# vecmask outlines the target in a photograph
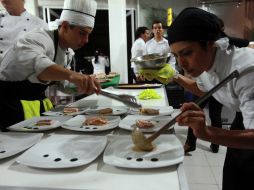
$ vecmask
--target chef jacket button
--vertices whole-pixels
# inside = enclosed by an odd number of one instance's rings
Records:
[[[0,40],[3,40],[3,38],[0,38]]]
[[[3,25],[0,26],[2,29],[3,27]]]
[[[4,17],[4,15],[0,15],[3,17]]]
[[[2,52],[4,51],[0,51],[0,54],[4,53]]]
[[[24,31],[27,31],[25,28]]]
[[[31,19],[27,18],[27,22],[28,21]]]

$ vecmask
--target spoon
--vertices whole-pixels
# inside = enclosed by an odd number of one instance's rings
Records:
[[[139,127],[135,126],[132,132],[132,140],[136,148],[137,148],[140,150],[146,151],[150,151],[155,147],[152,145],[152,141],[153,141],[158,137],[167,129],[171,126],[175,124],[176,122],[177,117],[179,116],[184,112],[180,112],[172,119],[157,131],[153,134],[147,138]],[[206,94],[195,101],[196,104],[199,105],[201,104],[206,100],[215,92],[228,82],[232,80],[233,78],[237,78],[239,76],[239,72],[236,70],[235,70],[223,80],[218,84],[206,93]]]

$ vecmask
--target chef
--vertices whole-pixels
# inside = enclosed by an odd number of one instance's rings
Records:
[[[229,130],[207,126],[205,120],[205,114],[198,106],[193,103],[185,103],[180,110],[185,111],[177,120],[178,124],[191,127],[196,137],[217,144],[228,146],[223,171],[223,190],[233,190],[248,189],[253,186],[254,156],[254,88],[252,82],[254,79],[254,50],[250,48],[236,48],[233,44],[229,44],[229,40],[224,32],[222,32],[213,14],[211,14],[201,9],[195,8],[186,8],[176,18],[168,30],[169,42],[171,50],[181,67],[190,75],[197,78],[198,87],[203,91],[207,91],[216,85],[234,70],[240,71],[240,77],[231,81],[213,94],[214,98],[227,107],[236,112],[236,116]]]
[[[77,73],[66,68],[66,56],[68,48],[77,49],[82,47],[88,42],[88,38],[94,26],[97,3],[93,0],[65,0],[63,10],[60,17],[58,30],[52,31],[42,28],[32,31],[17,40],[13,47],[7,52],[0,66],[0,111],[1,115],[0,124],[1,130],[5,130],[8,126],[28,118],[39,115],[50,107],[50,102],[45,99],[45,90],[52,81],[59,81],[66,80],[76,85],[80,91],[89,94],[95,92],[100,93],[100,86],[98,82],[94,77]]]
[[[39,18],[28,13],[24,7],[25,2],[23,1],[25,0],[0,0],[1,3],[5,9],[0,11],[0,64],[8,49],[10,48],[17,38],[22,36],[28,32],[36,28],[45,27],[46,29],[47,25],[48,24]]]

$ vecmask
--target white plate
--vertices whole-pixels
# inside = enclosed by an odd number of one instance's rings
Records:
[[[111,108],[113,110],[112,113],[108,114],[100,114],[103,115],[116,115],[114,116],[121,115],[127,113],[129,109],[128,107],[119,106],[116,106],[112,107],[98,107],[93,109],[89,109],[85,111],[85,113],[90,115],[91,114],[99,114],[99,110],[107,108]]]
[[[172,114],[174,110],[172,106],[150,106],[148,107],[146,106],[141,107],[144,108],[155,109],[159,110],[159,114],[157,115],[170,115]],[[142,115],[139,111],[139,109],[132,108],[129,110],[129,114],[138,115]]]
[[[27,149],[35,144],[40,140],[43,135],[42,133],[25,133],[7,132],[4,132],[0,133],[0,159],[1,159],[12,156]]]
[[[17,162],[21,164],[33,167],[42,168],[52,168],[50,169],[59,168],[66,168],[75,167],[87,164],[91,162],[95,159],[101,154],[105,147],[108,139],[104,136],[97,136],[75,135],[53,135],[48,138],[43,140],[27,151],[16,159]]]
[[[39,117],[34,117],[30,119],[26,120],[23,121],[13,125],[7,128],[12,131],[18,131],[27,132],[32,131],[30,132],[40,131],[44,131],[53,129],[61,126],[63,122],[64,122],[71,118],[71,116],[61,116],[57,117],[53,116],[43,116]],[[34,125],[40,120],[53,120],[56,122],[51,125],[39,126]]]
[[[89,108],[87,107],[79,108],[79,111],[78,112],[68,113],[63,113],[64,106],[63,108],[63,106],[61,107],[52,109],[52,110],[45,112],[41,113],[44,115],[51,116],[74,116],[85,113],[85,111]]]
[[[86,119],[87,118],[96,117],[93,115],[79,115],[69,120],[64,123],[63,123],[62,127],[66,129],[77,131],[91,132],[98,131],[103,131],[112,129],[117,127],[120,121],[120,116],[104,116],[102,117],[108,119],[108,124],[102,125],[103,126],[89,125],[83,125],[83,123]]]
[[[132,131],[133,129],[136,125],[136,121],[139,120],[147,120],[151,121],[154,125],[154,127],[150,128],[142,128],[141,130],[144,132],[154,132],[158,130],[162,127],[169,121],[173,118],[170,116],[152,116],[134,115],[129,115],[120,121],[119,126],[119,127],[123,129],[130,130]],[[173,124],[169,129],[173,128],[174,126]]]
[[[103,159],[105,163],[110,165],[127,168],[156,168],[168,166],[177,164],[183,161],[184,157],[184,152],[183,147],[181,143],[175,135],[162,135],[154,141],[155,149],[150,152],[138,151],[134,151],[133,148],[134,146],[131,139],[131,136],[119,136],[115,138],[109,143],[104,152]]]

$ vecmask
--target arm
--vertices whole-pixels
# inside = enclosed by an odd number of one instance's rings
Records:
[[[178,74],[177,77],[174,77],[174,81],[176,82],[183,87],[188,91],[189,91],[194,94],[200,97],[200,96],[204,95],[204,91],[203,93],[198,87],[196,81],[193,80],[180,74]]]
[[[225,130],[225,129],[206,126],[205,119],[205,113],[196,104],[192,103],[185,103],[180,110],[184,112],[181,116],[180,115],[177,119],[178,124],[181,126],[187,126],[192,128],[194,133],[196,137],[213,143],[223,145],[228,147],[244,149],[254,149],[254,129],[238,130]]]
[[[56,64],[53,65],[47,68],[38,75],[37,78],[41,81],[56,81],[67,80],[77,85],[78,89],[80,92],[84,92],[88,94],[90,94],[94,92],[99,93],[99,92],[101,88],[99,83],[95,78],[94,76],[85,75],[66,69],[63,67]]]

